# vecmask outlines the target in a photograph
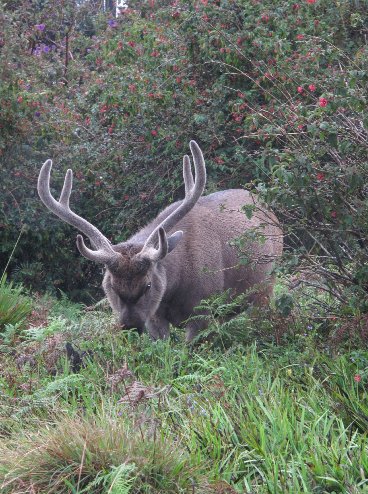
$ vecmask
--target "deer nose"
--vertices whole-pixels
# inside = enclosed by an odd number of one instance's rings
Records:
[[[134,322],[135,321],[127,320],[125,317],[122,321],[122,319],[119,320],[119,324],[120,324],[122,330],[134,330],[138,332],[138,334],[142,334],[144,329],[142,325]]]

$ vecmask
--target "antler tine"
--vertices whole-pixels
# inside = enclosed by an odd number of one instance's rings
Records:
[[[72,188],[73,178],[73,173],[71,169],[68,169],[66,174],[65,176],[64,183],[59,200],[59,203],[69,208],[69,201]]]
[[[195,173],[195,181],[193,178],[189,156],[184,156],[183,163],[183,172],[185,187],[185,198],[177,208],[159,225],[155,228],[146,241],[141,253],[145,252],[145,249],[155,245],[157,242],[157,233],[160,228],[163,228],[167,232],[171,230],[179,220],[183,218],[194,206],[203,193],[206,182],[206,170],[203,155],[197,143],[193,139],[190,143],[190,147],[194,163]]]
[[[96,251],[91,250],[86,247],[81,236],[77,239],[77,245],[82,255],[94,261],[109,264],[115,262],[120,254],[114,251],[109,241],[99,230],[86,220],[73,212],[69,206],[69,200],[72,188],[72,171],[68,170],[65,177],[63,186],[59,201],[55,200],[50,191],[50,178],[52,162],[49,158],[43,165],[40,171],[38,179],[38,192],[41,199],[48,209],[64,221],[73,226],[86,235],[97,249]]]
[[[191,168],[191,164],[190,157],[186,154],[183,158],[183,176],[185,187],[185,196],[189,195],[191,192],[194,186],[194,180]]]
[[[153,250],[155,251],[153,253],[150,257],[151,261],[156,262],[162,259],[167,255],[168,251],[168,242],[166,233],[164,229],[163,228],[159,228],[158,232],[159,242],[158,248]]]

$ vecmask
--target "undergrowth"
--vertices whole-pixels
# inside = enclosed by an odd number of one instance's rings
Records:
[[[368,463],[367,445],[368,405],[366,386],[368,375],[368,351],[344,345],[336,346],[321,333],[321,314],[309,314],[294,300],[290,311],[284,308],[290,303],[279,299],[285,292],[279,289],[278,298],[262,315],[252,308],[240,313],[230,325],[226,320],[229,310],[219,297],[207,306],[211,327],[217,330],[192,347],[185,346],[180,330],[175,330],[171,340],[153,342],[145,335],[119,331],[110,313],[101,309],[83,311],[81,306],[73,308],[67,300],[56,302],[49,298],[35,302],[43,321],[33,328],[21,329],[0,345],[0,487],[3,494],[28,493],[222,493],[358,493],[367,491]],[[344,326],[338,321],[332,321],[334,326]]]

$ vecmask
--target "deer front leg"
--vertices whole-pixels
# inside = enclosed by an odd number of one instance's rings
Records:
[[[150,335],[153,340],[163,339],[167,339],[169,335],[169,321],[164,317],[160,315],[156,314],[152,317],[146,321],[146,327]]]

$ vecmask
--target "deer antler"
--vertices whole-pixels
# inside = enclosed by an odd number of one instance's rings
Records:
[[[166,236],[166,232],[170,231],[180,219],[182,219],[194,206],[203,193],[206,182],[206,170],[203,155],[197,143],[193,139],[190,143],[190,147],[193,159],[195,171],[195,181],[191,169],[191,162],[189,156],[185,155],[183,159],[183,175],[185,187],[185,197],[181,204],[155,228],[146,241],[140,255],[144,255],[157,245],[157,234],[161,229]],[[172,235],[176,237],[176,242],[183,232],[176,232]],[[160,245],[163,245],[164,241],[160,233]],[[163,258],[162,253],[155,255],[159,258]]]
[[[72,188],[72,181],[73,175],[70,169],[67,171],[59,201],[55,200],[50,191],[50,175],[52,166],[52,162],[49,158],[43,165],[40,171],[38,179],[38,192],[41,199],[48,209],[64,221],[76,228],[88,237],[97,250],[92,250],[87,248],[81,235],[77,235],[77,246],[81,254],[92,261],[105,264],[110,265],[117,261],[119,257],[118,253],[114,251],[109,241],[97,228],[87,221],[73,212],[69,206],[69,200]]]

